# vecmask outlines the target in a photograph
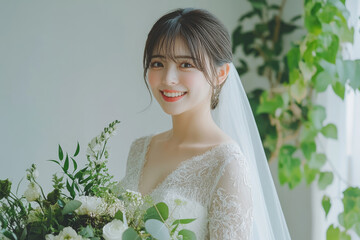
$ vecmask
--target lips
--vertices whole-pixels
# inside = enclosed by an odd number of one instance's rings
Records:
[[[184,97],[187,93],[187,92],[172,90],[160,90],[160,92],[164,100],[168,102],[174,102],[178,101]]]

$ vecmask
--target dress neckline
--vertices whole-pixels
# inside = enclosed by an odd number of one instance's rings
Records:
[[[238,145],[234,142],[225,142],[216,145],[212,147],[204,152],[200,154],[195,155],[184,160],[180,162],[174,170],[169,173],[166,177],[156,184],[154,188],[153,188],[145,194],[140,193],[144,196],[149,196],[151,195],[164,184],[165,184],[168,179],[180,169],[188,163],[199,159],[204,157],[210,154],[217,149],[228,145]],[[143,173],[144,167],[147,161],[147,155],[149,151],[150,147],[150,144],[152,139],[155,134],[153,134],[146,137],[143,150],[142,153],[138,179],[137,186],[137,192],[140,192],[139,189],[140,184],[143,177]]]

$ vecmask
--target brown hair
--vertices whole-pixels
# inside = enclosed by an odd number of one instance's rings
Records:
[[[218,98],[222,85],[218,86],[213,83],[213,79],[217,75],[216,68],[232,61],[232,57],[231,44],[229,34],[223,24],[213,15],[207,11],[202,9],[197,9],[188,8],[184,9],[178,9],[163,16],[155,23],[149,33],[145,46],[143,61],[145,83],[149,91],[149,87],[146,81],[147,71],[150,65],[151,58],[155,50],[162,50],[167,53],[167,57],[174,60],[175,44],[176,39],[181,38],[188,47],[192,57],[194,58],[195,67],[202,71],[213,89],[211,104],[211,109],[215,109],[218,103]],[[208,63],[210,67],[210,71],[206,68]],[[208,57],[209,62],[205,61]]]

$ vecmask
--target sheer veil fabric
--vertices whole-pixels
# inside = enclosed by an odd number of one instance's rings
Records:
[[[218,106],[212,113],[215,121],[221,129],[234,139],[239,145],[248,163],[251,189],[252,193],[253,213],[253,220],[254,218],[251,240],[286,240],[291,239],[272,178],[257,127],[250,105],[235,66],[231,63],[228,78],[222,89]]]

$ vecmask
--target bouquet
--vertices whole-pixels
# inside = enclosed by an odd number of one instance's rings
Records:
[[[153,239],[165,240],[172,239],[196,239],[195,233],[186,229],[178,230],[179,225],[190,223],[196,219],[173,219],[169,213],[169,208],[164,202],[154,203],[150,196],[143,196],[139,193],[125,189],[119,183],[112,181],[113,177],[109,174],[107,166],[109,155],[106,145],[111,136],[115,135],[118,122],[117,120],[109,124],[100,135],[92,139],[88,146],[86,156],[88,161],[83,168],[79,169],[76,158],[81,150],[78,142],[74,155],[70,155],[64,152],[59,144],[58,151],[58,160],[48,160],[60,166],[61,174],[53,174],[52,183],[53,190],[46,195],[37,180],[39,175],[36,165],[32,165],[27,171],[28,189],[19,197],[11,191],[12,184],[8,179],[0,180],[0,240],[7,239],[16,240],[47,239],[45,240],[80,239],[130,240]],[[176,206],[186,204],[180,200],[176,200]]]

